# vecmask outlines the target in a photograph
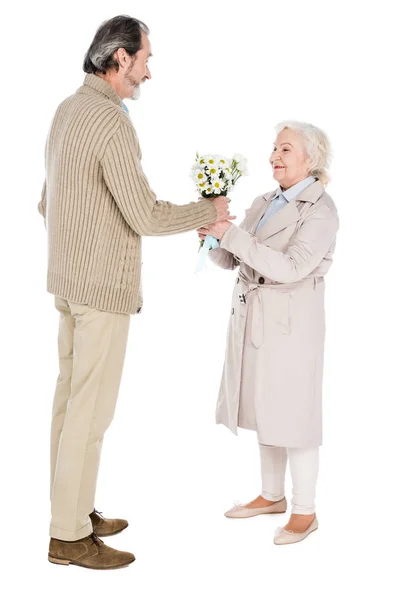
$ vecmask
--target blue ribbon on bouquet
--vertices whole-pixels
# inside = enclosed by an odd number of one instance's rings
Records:
[[[212,249],[218,248],[219,246],[218,240],[214,237],[208,234],[205,239],[202,247],[199,253],[199,257],[195,273],[197,273],[203,270],[205,266],[209,250]]]

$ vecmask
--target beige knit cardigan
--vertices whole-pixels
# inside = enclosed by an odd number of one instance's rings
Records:
[[[38,209],[44,218],[48,239],[47,291],[55,295],[102,310],[132,314],[140,311],[143,302],[141,290],[141,237],[178,233],[195,229],[215,221],[218,214],[214,204],[206,199],[180,206],[164,201],[158,201],[142,170],[140,146],[130,118],[122,108],[120,98],[112,87],[102,78],[89,74],[75,94],[63,101],[55,113],[46,142],[45,162],[46,176]]]

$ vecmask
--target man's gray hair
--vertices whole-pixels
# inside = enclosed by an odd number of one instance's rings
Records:
[[[310,174],[318,179],[326,186],[330,179],[328,170],[332,156],[331,151],[331,146],[327,135],[320,129],[312,124],[295,121],[283,121],[278,124],[275,129],[277,134],[286,129],[297,131],[302,135],[306,152],[311,162]]]
[[[95,74],[99,72],[104,74],[111,69],[118,71],[119,67],[118,61],[114,60],[114,52],[120,48],[124,48],[130,56],[134,56],[142,47],[142,32],[149,35],[149,28],[142,22],[136,19],[126,15],[120,15],[102,23],[97,30],[93,40],[84,58],[83,69],[85,73]]]

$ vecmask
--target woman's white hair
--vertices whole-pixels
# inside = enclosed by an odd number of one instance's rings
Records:
[[[295,121],[283,121],[278,124],[275,129],[277,134],[286,129],[297,131],[302,135],[306,152],[311,162],[310,171],[310,175],[314,176],[325,185],[328,183],[330,178],[328,170],[331,159],[331,146],[327,135],[320,129],[312,124]]]

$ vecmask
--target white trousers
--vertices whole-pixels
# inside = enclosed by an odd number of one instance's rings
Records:
[[[315,513],[315,497],[319,463],[319,447],[307,448],[285,448],[259,444],[261,463],[262,487],[262,497],[271,501],[278,501],[284,498],[285,475],[288,458],[292,480],[292,514],[306,514],[310,515]]]

